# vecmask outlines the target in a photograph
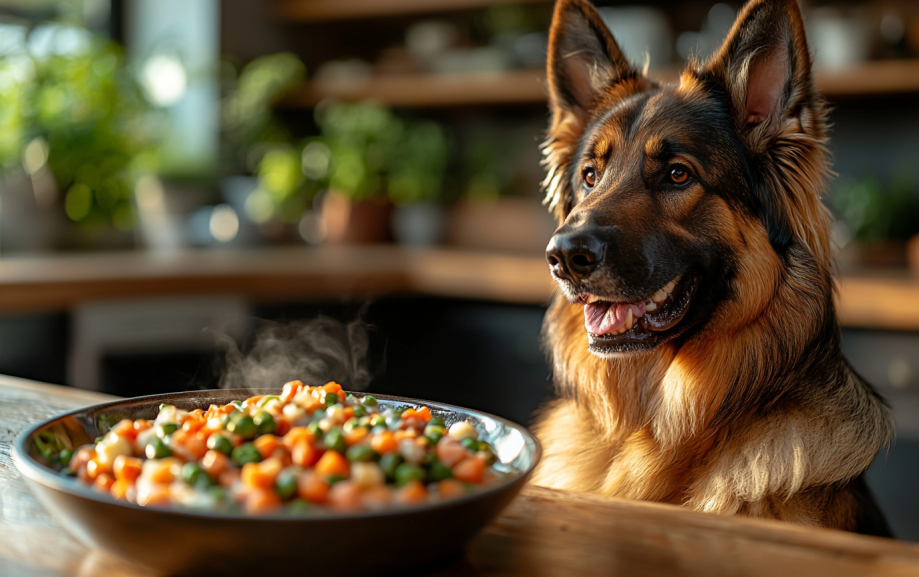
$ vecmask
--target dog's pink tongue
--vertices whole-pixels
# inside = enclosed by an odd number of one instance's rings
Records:
[[[620,329],[625,325],[628,310],[632,309],[634,320],[644,315],[644,303],[634,304],[615,304],[608,302],[599,301],[584,305],[585,328],[588,332],[598,335],[604,335]]]

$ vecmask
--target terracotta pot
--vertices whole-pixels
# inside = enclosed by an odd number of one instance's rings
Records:
[[[390,227],[392,206],[388,201],[376,199],[354,201],[334,192],[330,192],[322,199],[322,220],[326,242],[340,244],[365,244],[391,241],[391,232]]]

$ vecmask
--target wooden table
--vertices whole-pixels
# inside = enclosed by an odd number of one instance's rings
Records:
[[[702,514],[667,505],[602,498],[528,486],[505,511],[469,545],[464,559],[435,573],[441,577],[480,576],[601,576],[618,575],[679,576],[684,577],[829,575],[833,577],[919,575],[919,545],[826,530],[809,530],[787,524]],[[21,577],[71,575],[82,577],[145,577],[153,575],[149,570],[111,559],[83,546],[62,529],[34,499],[10,460],[10,442],[26,426],[62,412],[111,399],[108,395],[0,376],[0,575]]]
[[[258,249],[193,249],[170,252],[139,251],[0,258],[0,313],[67,311],[82,302],[133,298],[225,294],[240,295],[254,301],[306,301],[362,299],[370,295],[404,294],[475,299],[540,305],[548,303],[554,288],[543,256],[506,254],[441,248],[426,249],[379,245],[343,247],[281,247]],[[857,271],[840,278],[837,309],[842,325],[852,327],[900,330],[919,330],[919,278],[911,277],[903,270],[884,273]]]

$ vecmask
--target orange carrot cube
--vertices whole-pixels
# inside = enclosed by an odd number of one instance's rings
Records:
[[[457,480],[473,483],[478,483],[482,481],[486,465],[485,460],[477,456],[472,456],[461,461],[453,467],[452,471],[454,476]]]
[[[142,459],[131,457],[124,455],[120,455],[115,458],[113,465],[113,469],[114,475],[117,480],[123,480],[132,483],[139,477],[142,467]]]
[[[259,452],[263,460],[270,457],[274,450],[281,446],[281,443],[278,437],[272,434],[266,434],[256,438],[253,442],[253,444]]]
[[[421,482],[416,480],[408,483],[396,491],[394,498],[395,502],[405,505],[413,505],[426,503],[428,499],[428,494],[426,488]]]
[[[315,503],[323,503],[327,501],[329,489],[329,485],[314,471],[309,470],[302,472],[298,478],[298,495],[305,500]]]
[[[323,477],[335,476],[348,477],[350,469],[348,462],[344,456],[336,451],[327,450],[322,456],[316,464],[315,468],[317,473]]]

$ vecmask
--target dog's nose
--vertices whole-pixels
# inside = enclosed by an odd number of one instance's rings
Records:
[[[546,250],[546,257],[552,272],[557,276],[573,280],[573,277],[582,278],[589,276],[600,264],[603,260],[604,254],[604,244],[592,234],[580,232],[575,233],[569,232],[564,233],[560,232],[555,234],[550,240]]]

